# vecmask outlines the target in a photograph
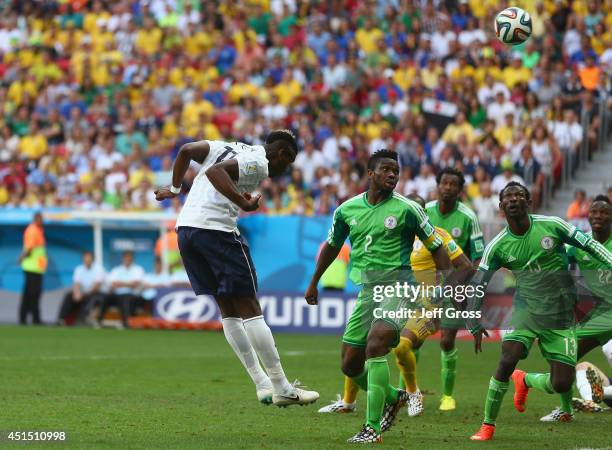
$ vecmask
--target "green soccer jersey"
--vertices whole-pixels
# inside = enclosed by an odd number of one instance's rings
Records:
[[[346,201],[336,209],[328,238],[328,244],[339,249],[348,236],[351,244],[351,262],[350,279],[357,284],[362,284],[362,271],[393,271],[410,269],[410,256],[416,234],[431,252],[441,246],[441,240],[435,231],[423,209],[416,203],[395,192],[386,199],[375,205],[368,204],[367,193],[360,194]]]
[[[514,235],[508,227],[501,231],[486,247],[478,269],[481,274],[481,281],[487,283],[495,271],[502,267],[509,269],[514,273],[517,285],[514,300],[514,306],[524,306],[531,314],[539,316],[565,317],[575,305],[576,296],[573,281],[567,269],[567,256],[564,244],[569,244],[583,250],[607,267],[612,267],[612,255],[604,246],[576,228],[559,218],[539,215],[530,215],[530,227],[526,234],[521,236]]]
[[[589,289],[594,295],[600,298],[612,303],[612,268],[609,264],[605,265],[599,260],[595,258],[588,252],[580,248],[568,246],[567,251],[569,261],[575,263],[579,268],[581,273],[584,278]],[[612,234],[603,245],[612,254]],[[592,233],[587,234],[592,238]]]
[[[477,260],[482,256],[484,249],[484,244],[483,235],[476,214],[471,209],[461,202],[458,201],[454,210],[446,215],[442,215],[439,209],[438,200],[434,200],[426,204],[425,210],[433,225],[443,228],[450,233],[455,241],[462,249],[465,254],[473,261]]]

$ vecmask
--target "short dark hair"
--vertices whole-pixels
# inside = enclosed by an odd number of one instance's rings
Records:
[[[446,167],[440,170],[436,176],[436,185],[440,185],[443,175],[447,174],[448,175],[457,176],[459,180],[460,189],[463,189],[465,182],[465,177],[461,171],[453,167]]]
[[[386,158],[391,159],[398,162],[398,155],[395,151],[387,149],[380,149],[371,155],[368,161],[367,168],[370,170],[374,170],[380,160]]]
[[[279,129],[273,131],[269,133],[266,139],[266,144],[271,144],[277,141],[284,141],[295,151],[296,155],[299,151],[296,138],[294,134],[291,130],[287,129]]]
[[[424,199],[419,195],[418,194],[413,192],[408,195],[407,194],[407,198],[417,203],[422,207],[424,208],[426,203]]]
[[[91,250],[87,249],[88,250],[84,250],[82,253],[83,256],[87,254],[91,254],[93,257],[93,252]]]
[[[526,199],[529,201],[531,199],[531,195],[528,188],[519,182],[515,181],[511,181],[500,191],[499,196],[499,202],[503,201],[503,197],[505,190],[511,187],[517,186],[523,189],[526,195]]]
[[[591,205],[596,202],[604,202],[612,206],[612,203],[607,195],[602,194],[598,194],[593,200],[591,204]]]

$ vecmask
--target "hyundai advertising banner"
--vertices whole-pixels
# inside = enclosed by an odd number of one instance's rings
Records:
[[[341,335],[356,302],[356,295],[320,291],[318,306],[311,306],[306,303],[302,295],[290,292],[260,292],[258,296],[266,321],[273,331],[319,334],[330,334]],[[157,290],[153,311],[155,318],[170,322],[187,322],[192,323],[221,322],[220,314],[214,299],[210,296],[196,296],[190,289],[165,288]],[[499,329],[511,312],[511,296],[503,295],[490,295],[483,310],[483,322],[491,329]],[[459,333],[460,338],[470,334],[464,331]],[[499,333],[492,333],[494,338],[499,338]]]

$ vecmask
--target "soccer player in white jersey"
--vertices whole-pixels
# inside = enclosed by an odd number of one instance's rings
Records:
[[[253,146],[242,143],[204,140],[182,145],[173,166],[172,185],[155,191],[157,201],[172,198],[180,193],[182,180],[192,160],[202,165],[192,185],[176,223],[180,253],[195,295],[213,295],[221,311],[224,332],[227,340],[253,380],[259,401],[265,404],[273,403],[278,406],[313,403],[319,396],[318,392],[305,390],[289,383],[284,373],[271,331],[264,320],[257,296],[257,277],[247,244],[241,236],[237,227],[238,210],[253,211],[258,208],[261,195],[250,195],[265,177],[282,175],[295,160],[298,150],[295,138],[289,130],[276,130],[269,134],[264,145]],[[261,368],[258,356],[266,370]]]

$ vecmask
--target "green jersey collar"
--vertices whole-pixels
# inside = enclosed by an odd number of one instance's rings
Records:
[[[363,195],[364,204],[369,208],[373,209],[376,208],[382,204],[386,203],[389,199],[393,197],[393,192],[390,193],[389,196],[384,199],[375,205],[372,205],[368,202],[367,197],[367,190]]]
[[[528,214],[529,219],[530,223],[529,227],[525,234],[521,235],[515,235],[510,229],[508,225],[506,227],[506,231],[513,237],[517,239],[523,239],[528,236],[533,226],[533,222],[532,215]]]
[[[457,211],[459,204],[459,200],[456,200],[454,208],[449,212],[446,214],[442,214],[440,208],[440,202],[439,198],[436,202],[436,209],[438,213],[442,218],[446,218],[453,214],[456,210]]]

